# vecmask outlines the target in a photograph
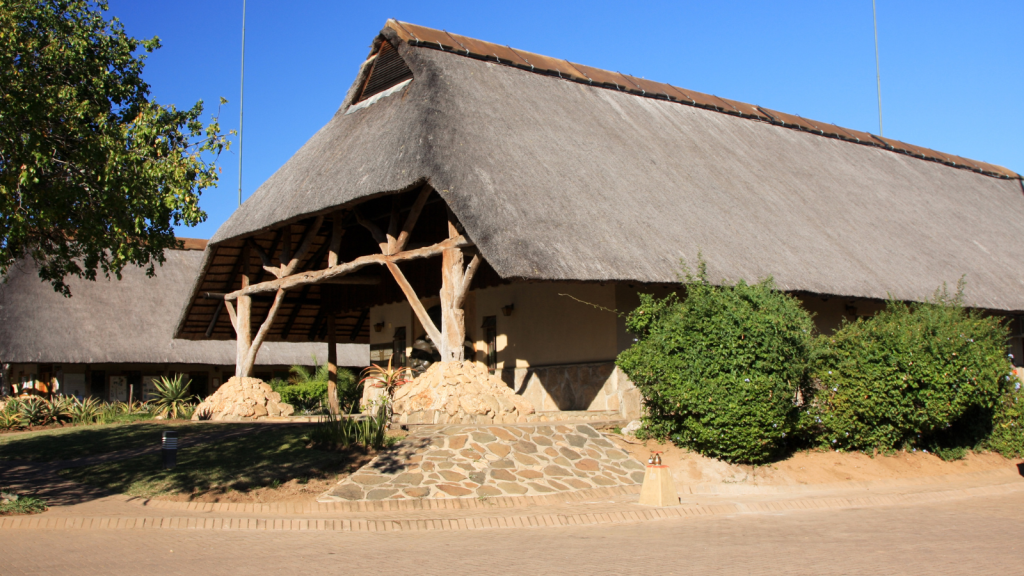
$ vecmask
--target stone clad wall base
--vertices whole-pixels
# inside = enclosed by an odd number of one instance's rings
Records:
[[[548,425],[462,426],[426,426],[417,428],[395,448],[384,452],[320,497],[319,502],[376,500],[506,497],[511,496],[536,496],[620,486],[635,486],[643,480],[645,467],[588,424],[554,424]]]
[[[558,411],[617,411],[624,420],[639,419],[641,412],[641,397],[638,389],[613,362],[603,362],[524,368],[506,368],[501,370],[501,379],[532,404],[538,413]]]

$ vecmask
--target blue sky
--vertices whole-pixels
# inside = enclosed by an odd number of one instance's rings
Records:
[[[676,2],[553,2],[475,3],[290,1],[248,0],[246,23],[246,71],[243,196],[247,197],[333,116],[377,32],[390,17],[611,70],[615,70],[878,134],[878,120],[871,1]],[[1024,10],[1024,1],[970,2],[877,0],[885,135],[907,142],[1024,171]],[[144,75],[157,102],[185,107],[202,98],[213,113],[221,95],[230,101],[219,110],[224,131],[238,127],[242,0],[110,0],[110,13],[122,19],[129,34],[139,38],[160,36],[164,47],[150,57]],[[210,219],[199,227],[178,229],[179,236],[209,238],[237,206],[237,148],[219,159],[224,171],[218,188],[204,191],[201,202]]]

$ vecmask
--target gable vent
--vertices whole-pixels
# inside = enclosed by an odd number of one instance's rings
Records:
[[[385,40],[381,45],[374,62],[363,87],[362,92],[356,102],[361,102],[400,83],[413,77],[412,72],[393,46]]]

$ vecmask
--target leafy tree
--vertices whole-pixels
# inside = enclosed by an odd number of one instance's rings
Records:
[[[163,250],[176,246],[172,225],[196,225],[207,218],[198,203],[201,191],[217,184],[216,156],[229,146],[215,116],[206,127],[201,120],[202,100],[186,111],[159,104],[150,98],[150,87],[141,77],[147,54],[161,47],[158,38],[139,40],[127,35],[117,18],[105,19],[106,2],[99,0],[0,0],[0,261],[1,276],[21,257],[32,257],[40,266],[38,275],[66,295],[71,294],[63,280],[69,275],[94,280],[98,270],[118,276],[126,265],[148,266],[147,273],[154,274],[154,264],[164,262]]]

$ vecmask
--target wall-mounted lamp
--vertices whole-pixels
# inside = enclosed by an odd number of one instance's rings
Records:
[[[514,304],[508,304],[510,305],[503,306],[501,309],[503,316],[507,317],[511,316],[515,308],[514,309]]]
[[[374,331],[379,333],[383,330],[384,326],[385,325],[383,321],[373,325],[374,329]]]

